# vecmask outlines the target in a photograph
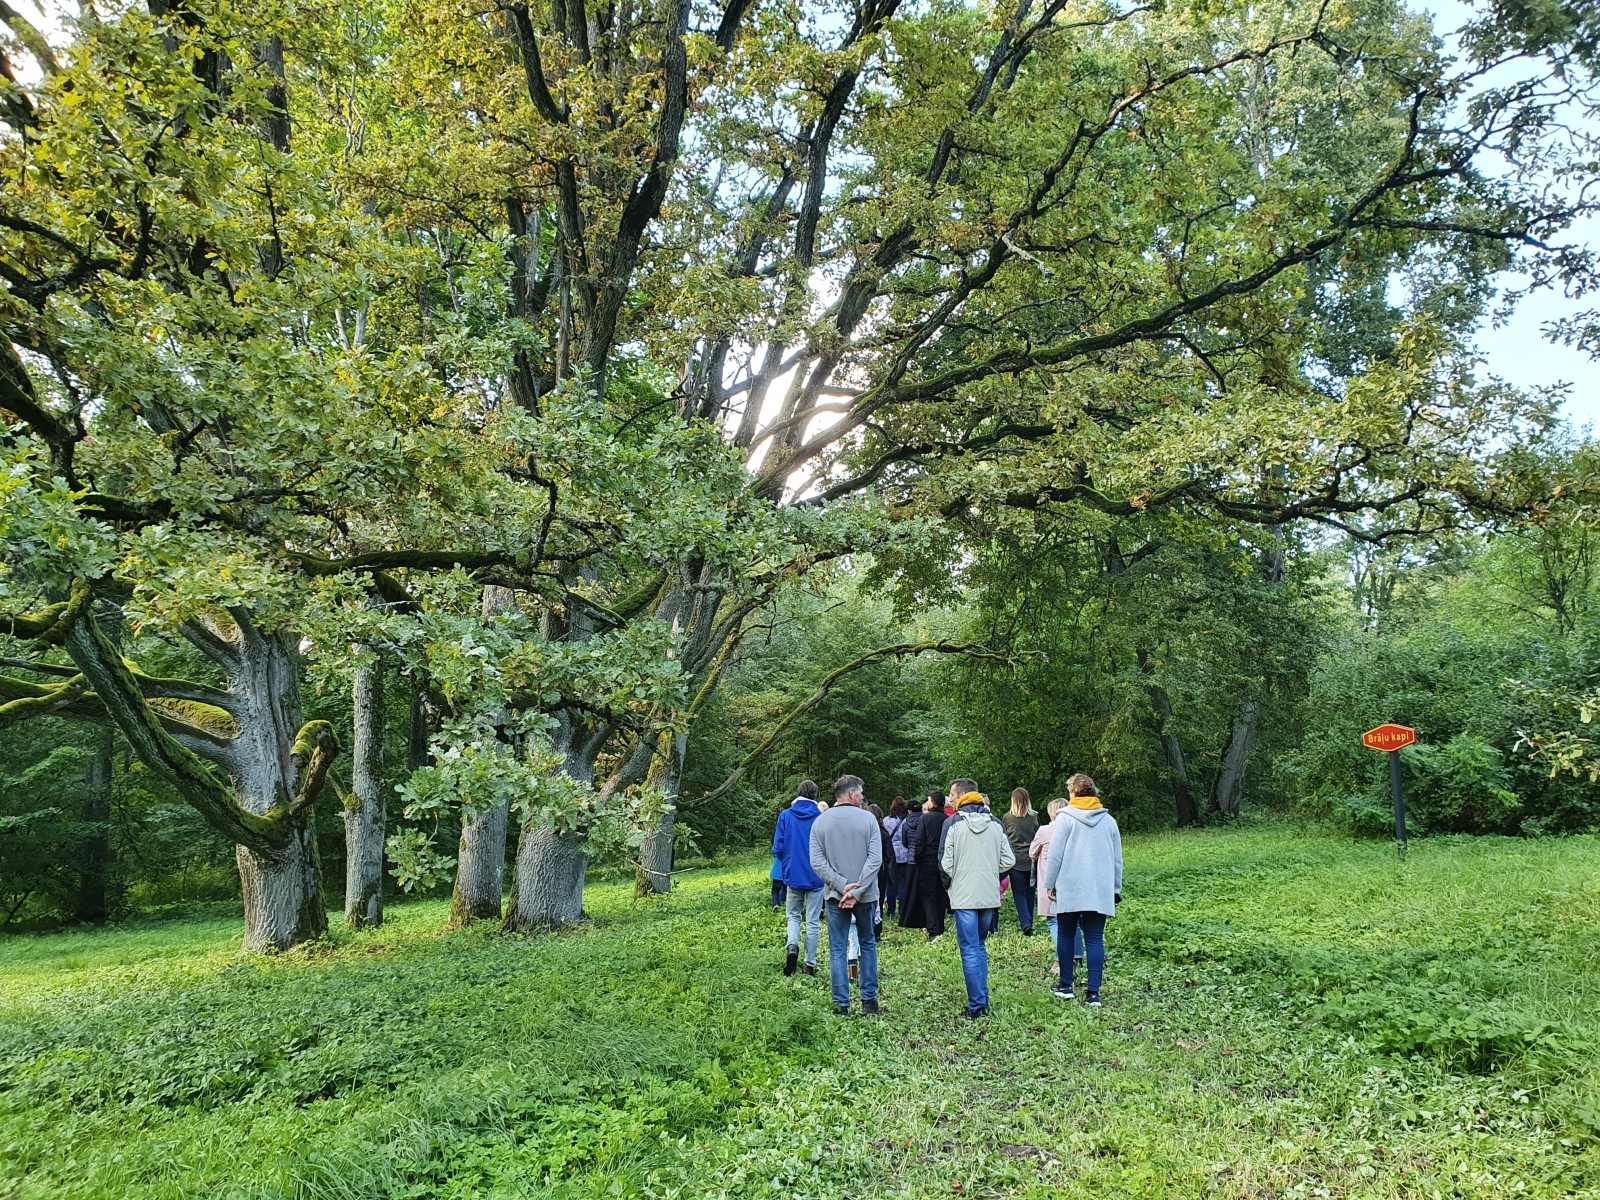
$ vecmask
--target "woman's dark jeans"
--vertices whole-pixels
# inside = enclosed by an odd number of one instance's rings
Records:
[[[1096,992],[1101,987],[1105,957],[1104,933],[1107,917],[1099,912],[1057,913],[1057,951],[1061,982],[1070,988],[1074,980],[1073,942],[1078,930],[1082,930],[1087,970],[1087,989]]]
[[[895,915],[906,893],[908,865],[890,861],[880,873],[880,899],[882,907],[882,918],[886,920]]]
[[[1034,923],[1036,908],[1036,892],[1031,869],[1020,868],[1012,870],[1009,874],[1011,893],[1015,904],[1020,927],[1026,931],[1031,930]]]

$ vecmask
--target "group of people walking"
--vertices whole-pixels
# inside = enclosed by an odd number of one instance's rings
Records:
[[[1075,1000],[1075,965],[1081,959],[1087,969],[1085,1003],[1098,1007],[1105,960],[1104,931],[1122,897],[1121,835],[1089,776],[1080,773],[1068,780],[1068,796],[1050,802],[1042,824],[1025,789],[1013,790],[1009,811],[997,819],[972,778],[954,779],[945,798],[931,792],[916,812],[897,796],[886,817],[876,805],[865,806],[863,780],[850,774],[837,779],[832,806],[820,799],[818,786],[808,779],[778,819],[773,841],[773,907],[787,909],[786,974],[815,974],[822,916],[826,912],[833,1005],[839,1015],[849,1015],[852,983],[858,983],[863,1013],[879,1013],[877,945],[885,916],[898,914],[901,927],[924,929],[930,942],[944,936],[947,913],[954,924],[966,988],[966,1016],[979,1019],[989,1010],[986,940],[996,930],[1004,891],[1011,891],[1022,933],[1032,937],[1038,916],[1046,920],[1057,950],[1053,995]]]

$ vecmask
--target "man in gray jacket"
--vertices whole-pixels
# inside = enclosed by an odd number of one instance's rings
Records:
[[[824,882],[833,1001],[836,1014],[849,1015],[850,983],[847,961],[847,946],[850,928],[853,921],[860,945],[860,990],[863,1013],[877,1014],[878,979],[874,916],[878,894],[877,880],[882,861],[881,833],[877,820],[863,809],[863,780],[850,774],[837,779],[835,804],[812,822],[810,849],[811,867]]]
[[[940,867],[949,879],[949,896],[967,992],[966,1016],[975,1019],[988,1014],[986,937],[997,927],[1000,902],[999,880],[1017,861],[1004,828],[991,816],[986,798],[974,790],[956,798],[956,813],[947,823]]]

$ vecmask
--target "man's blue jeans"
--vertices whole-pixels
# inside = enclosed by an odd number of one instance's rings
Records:
[[[957,940],[967,992],[967,1011],[974,1014],[988,1008],[986,937],[997,928],[999,909],[974,910],[970,909],[956,909],[953,914]]]
[[[847,946],[850,930],[854,926],[860,949],[860,996],[864,1004],[876,1001],[878,986],[878,968],[874,926],[875,903],[858,902],[852,909],[841,909],[837,898],[829,898],[826,904],[831,980],[834,1006],[847,1009],[850,1002],[850,985],[847,961]]]

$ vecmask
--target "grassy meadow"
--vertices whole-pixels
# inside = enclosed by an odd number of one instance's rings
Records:
[[[445,903],[396,905],[388,925],[270,960],[242,958],[233,911],[0,941],[0,1197],[1057,1197],[1600,1197],[1600,840],[1419,840],[1401,865],[1390,848],[1270,825],[1128,840],[1127,903],[1110,927],[1106,1006],[1095,1012],[1048,996],[1048,941],[1020,937],[1009,907],[991,947],[993,1018],[966,1022],[954,934],[936,943],[891,926],[882,951],[882,1018],[832,1017],[824,977],[783,979],[781,918],[768,908],[765,858],[686,873],[666,900],[639,902],[623,881],[591,888],[589,926],[559,935],[510,938],[488,930],[442,933]]]

